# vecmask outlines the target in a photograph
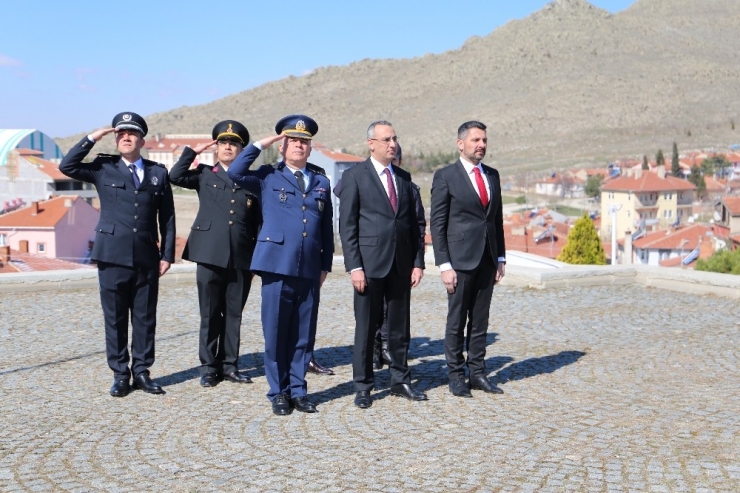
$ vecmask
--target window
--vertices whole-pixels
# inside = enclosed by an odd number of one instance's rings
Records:
[[[45,247],[45,243],[37,243],[37,252],[40,253],[45,253],[46,249]]]
[[[0,246],[6,246],[7,242],[7,235],[5,234],[0,234]]]

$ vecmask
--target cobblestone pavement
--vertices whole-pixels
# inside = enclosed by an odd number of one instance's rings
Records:
[[[381,370],[373,407],[365,411],[354,407],[351,365],[353,321],[349,279],[343,274],[331,274],[323,288],[316,358],[338,372],[332,377],[309,375],[309,391],[321,412],[278,417],[271,413],[262,363],[258,278],[247,305],[242,335],[242,367],[256,380],[251,386],[224,382],[212,389],[200,388],[196,371],[198,320],[195,284],[161,287],[156,361],[151,375],[166,388],[166,396],[153,396],[137,391],[120,400],[107,395],[113,378],[105,363],[101,313],[96,290],[3,294],[0,303],[0,491],[173,491],[177,492],[262,491],[740,491],[740,377],[738,367],[740,308],[736,302],[716,297],[696,297],[640,287],[602,287],[538,291],[504,286],[495,290],[486,367],[506,394],[491,396],[475,391],[473,400],[456,398],[447,391],[442,341],[446,304],[439,277],[429,275],[413,293],[411,365],[415,384],[429,394],[428,402],[412,403],[388,394],[388,369]]]

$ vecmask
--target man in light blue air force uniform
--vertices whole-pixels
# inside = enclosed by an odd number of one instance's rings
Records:
[[[267,137],[246,147],[228,169],[228,177],[258,195],[262,203],[263,226],[259,234],[250,269],[262,278],[262,322],[265,340],[265,371],[270,389],[267,396],[272,403],[272,409],[275,415],[288,415],[295,409],[301,412],[316,412],[316,407],[307,397],[306,373],[313,353],[316,331],[320,288],[331,268],[333,253],[333,215],[330,194],[330,184],[322,169],[307,162],[311,149],[311,140],[318,130],[317,122],[304,115],[290,115],[280,120],[275,127],[277,135]],[[277,141],[281,141],[279,150],[284,160],[275,166],[265,165],[256,170],[248,170],[262,151]]]

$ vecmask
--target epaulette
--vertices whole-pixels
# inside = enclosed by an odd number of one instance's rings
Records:
[[[324,168],[318,166],[311,163],[307,163],[306,168],[310,171],[317,174],[324,176],[326,176],[326,172]]]
[[[164,164],[156,162],[151,160],[145,159],[142,158],[143,162],[146,164],[159,166],[166,169],[166,167]]]

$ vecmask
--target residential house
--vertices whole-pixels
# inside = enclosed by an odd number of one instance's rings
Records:
[[[643,226],[646,230],[664,229],[671,225],[676,225],[687,221],[691,215],[693,201],[696,187],[688,181],[667,175],[664,166],[658,166],[656,172],[634,169],[631,173],[612,179],[601,187],[601,234],[603,239],[609,239],[612,235],[613,220],[612,211],[616,213],[616,239],[624,238],[626,231],[634,232]]]
[[[99,212],[79,196],[64,196],[53,198],[47,201],[34,201],[30,206],[0,216],[0,246],[7,246],[16,251],[41,255],[50,258],[55,258],[75,262],[84,262],[89,258],[91,242],[95,236],[94,230],[99,220]]]
[[[0,274],[24,272],[32,272],[58,270],[90,269],[95,267],[89,264],[82,264],[54,258],[50,258],[43,254],[34,254],[30,253],[26,250],[14,250],[7,246],[0,246]],[[26,242],[21,244],[21,248],[28,248],[28,243]]]
[[[725,246],[735,249],[740,243],[740,196],[726,196],[719,199],[716,207],[714,231],[717,238],[725,242]]]
[[[707,258],[714,253],[713,240],[713,229],[710,225],[692,224],[684,227],[674,228],[647,233],[633,240],[629,238],[624,238],[618,242],[619,255],[622,256],[622,263],[658,266],[690,266],[699,258]],[[632,259],[624,259],[625,251],[630,252],[631,249]],[[632,246],[629,248],[630,241]]]

